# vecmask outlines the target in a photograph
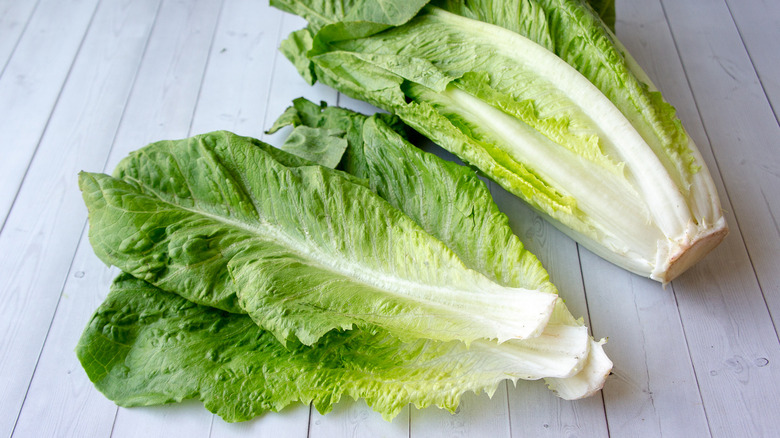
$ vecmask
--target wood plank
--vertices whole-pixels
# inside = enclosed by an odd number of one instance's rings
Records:
[[[700,0],[692,0],[683,4],[664,4],[686,72],[691,83],[697,107],[700,113],[732,206],[739,233],[744,240],[767,304],[776,321],[780,312],[780,294],[771,292],[780,289],[780,272],[777,268],[777,256],[780,251],[780,193],[777,189],[780,175],[780,129],[725,4],[715,7],[706,5]],[[697,8],[708,8],[707,21],[689,15]]]
[[[95,389],[77,359],[74,349],[82,332],[94,311],[106,297],[111,283],[118,273],[117,269],[109,269],[93,255],[91,247],[86,243],[88,239],[85,228],[81,238],[84,243],[78,249],[53,320],[48,335],[12,436],[17,437],[49,436],[54,437],[101,437],[110,435],[118,407]]]
[[[650,66],[662,59],[681,59],[682,67],[675,62],[658,65],[657,85],[678,109],[681,118],[701,150],[718,187],[733,232],[720,247],[673,284],[676,301],[709,430],[713,436],[764,435],[778,427],[764,400],[778,399],[778,374],[764,365],[777,357],[777,337],[751,265],[751,259],[756,267],[771,261],[771,249],[752,250],[747,236],[772,219],[767,204],[756,204],[757,189],[752,196],[742,189],[736,197],[734,187],[744,182],[767,181],[751,169],[751,176],[728,167],[741,167],[737,162],[725,163],[724,157],[737,155],[728,138],[738,137],[759,149],[771,143],[759,141],[777,126],[725,6],[691,2],[664,2],[661,12],[656,5],[639,13],[643,25],[669,20],[676,47],[652,38],[665,35],[660,29],[638,35],[633,33],[644,28],[632,24],[631,29],[636,44],[661,49],[654,57],[639,62]],[[776,233],[763,236],[768,247],[777,246]],[[749,213],[754,222],[746,227],[739,212]],[[677,412],[679,427],[683,427],[687,417]],[[745,243],[752,253],[749,259],[745,251]],[[721,174],[726,183],[726,190],[721,182]],[[763,163],[771,167],[772,159]],[[707,11],[706,16],[694,11]],[[714,160],[710,146],[718,159]]]
[[[0,130],[6,137],[14,139],[14,147],[3,147],[3,158],[0,163],[0,230],[13,203],[19,187],[37,147],[56,101],[78,51],[99,0],[41,0],[0,79],[0,114],[4,115],[0,120]]]
[[[215,416],[211,429],[210,438],[244,437],[263,438],[306,438],[308,433],[310,406],[302,404],[298,404],[284,409],[280,412],[270,412],[250,421],[239,423],[227,423],[220,418]]]
[[[370,409],[363,400],[356,401],[346,398],[334,405],[332,411],[324,415],[312,408],[308,437],[313,438],[338,437],[342,436],[363,437],[409,437],[409,412],[411,408],[408,406],[391,422],[383,420],[380,414]]]
[[[735,22],[750,59],[773,110],[776,121],[780,113],[780,78],[777,73],[780,69],[780,56],[778,56],[777,43],[780,39],[780,2],[773,0],[764,0],[742,1],[726,0],[730,12]]]
[[[266,107],[271,91],[273,70],[270,66],[276,57],[281,34],[282,12],[270,7],[267,3],[254,0],[227,0],[223,8],[193,120],[191,131],[193,135],[218,130],[227,130],[241,135],[259,138],[263,135],[263,124],[266,118]]]
[[[130,152],[153,142],[165,139],[185,138],[189,135],[212,40],[223,1],[213,1],[199,0],[183,2],[172,0],[163,0],[137,80],[105,168],[109,172]]]
[[[90,30],[40,145],[40,152],[33,161],[14,208],[0,237],[0,368],[0,393],[0,424],[5,435],[9,435],[19,413],[41,350],[86,220],[86,213],[76,183],[77,172],[85,167],[102,168],[112,142],[134,79],[156,11],[157,0],[112,2],[98,10],[99,21]],[[38,370],[38,379],[27,399],[30,416],[21,414],[17,428],[24,431],[69,429],[78,415],[70,410],[91,402],[83,390],[84,383],[67,374],[60,364],[74,362],[73,343],[56,339],[48,344],[56,356]],[[65,322],[53,334],[73,340],[72,329],[86,321],[83,317],[74,327]],[[71,404],[57,405],[63,412],[50,406],[50,398],[72,396]],[[55,387],[62,390],[53,393]]]
[[[509,387],[512,402],[510,406],[511,432],[513,437],[548,437],[553,438],[563,436],[608,437],[607,425],[602,395],[598,394],[583,400],[571,401],[562,400],[546,388],[542,382],[519,381],[516,388]]]
[[[172,437],[205,438],[209,436],[213,416],[209,415],[200,402],[195,400],[187,400],[180,403],[159,406],[137,407],[129,409],[119,408],[114,426],[110,436],[121,438],[168,438]]]
[[[614,363],[613,374],[607,381],[603,393],[610,435],[623,436],[652,437],[673,433],[688,437],[707,436],[707,421],[701,405],[696,376],[691,368],[685,336],[672,291],[662,289],[659,283],[636,276],[601,259],[584,249],[580,252],[591,317],[599,320],[598,331],[610,337],[605,349]]]
[[[777,256],[780,252],[780,193],[777,189],[780,172],[780,130],[726,5],[708,6],[698,0],[682,4],[663,2],[713,153],[723,179],[730,203],[724,206],[730,213],[734,230],[716,265],[697,273],[712,289],[691,296],[689,301],[680,301],[681,314],[699,317],[699,324],[687,329],[701,347],[699,363],[695,362],[701,386],[713,399],[709,404],[705,401],[714,434],[727,435],[736,433],[771,434],[778,426],[777,418],[764,401],[780,399],[780,370],[766,365],[778,359],[777,319],[780,314],[780,272],[777,268]],[[698,8],[709,8],[706,23],[691,13]],[[721,335],[717,343],[707,344],[706,339],[716,334]],[[720,302],[719,312],[714,312],[713,302]],[[749,260],[742,254],[746,248]]]
[[[459,436],[468,437],[488,436],[498,438],[511,436],[508,405],[508,397],[506,383],[501,383],[491,398],[483,393],[478,395],[470,392],[463,395],[459,405],[454,413],[434,407],[418,410],[411,407],[409,422],[409,436],[422,438],[447,437]]]
[[[157,139],[176,136],[186,136],[190,123],[202,75],[192,73],[204,70],[209,44],[220,5],[204,1],[199,3],[187,4],[168,2],[161,10],[155,29],[155,35],[150,42],[118,134],[107,169],[131,150]],[[199,404],[186,404],[183,408],[193,412],[184,416],[179,424],[168,422],[181,411],[175,409],[162,411],[124,410],[113,429],[117,434],[134,433],[139,425],[144,425],[161,433],[174,434],[179,431],[208,429],[212,416]],[[78,334],[86,321],[60,320],[73,313],[90,314],[96,306],[94,296],[86,296],[83,301],[81,289],[68,294],[69,282],[65,290],[68,297],[80,297],[73,300],[62,300],[60,306],[75,306],[71,309],[65,307],[57,313],[53,327],[74,325],[68,330]],[[92,269],[76,271],[84,274],[79,278],[96,280],[110,275],[93,254],[85,237],[74,265],[90,265],[88,261],[78,258],[85,257],[92,261]],[[39,369],[43,375],[62,373],[61,363],[73,363],[73,356],[60,357],[56,351],[49,353],[45,347]],[[87,387],[86,402],[75,403],[74,410],[85,403],[92,403],[93,398],[104,400],[101,395],[97,395],[78,365],[71,365],[70,369],[79,369],[73,376],[81,387]],[[89,424],[80,424],[80,428],[89,428],[94,423],[112,425],[116,408],[111,406],[111,414],[99,415],[101,423],[81,415],[75,417]],[[81,162],[93,171],[104,168],[111,141],[102,143],[102,150],[94,164]],[[51,395],[44,386],[37,402]],[[136,55],[135,62],[128,70],[134,73],[140,60]],[[145,3],[156,11],[156,3]],[[83,212],[81,218],[83,228],[84,218]],[[105,290],[104,281],[100,286]],[[54,342],[46,345],[58,345]]]
[[[4,35],[0,42],[0,78],[10,58],[34,11],[38,1],[1,0],[0,3],[0,35]]]

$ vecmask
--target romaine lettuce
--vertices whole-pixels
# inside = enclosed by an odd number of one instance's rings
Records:
[[[77,353],[90,379],[111,399],[123,406],[152,405],[199,397],[208,409],[231,421],[247,420],[268,410],[278,410],[296,401],[309,402],[325,413],[344,395],[363,398],[388,420],[409,402],[421,407],[436,405],[453,411],[465,390],[492,394],[500,380],[544,379],[559,396],[569,399],[585,397],[600,389],[612,366],[601,345],[588,336],[582,322],[574,319],[560,299],[541,336],[501,343],[479,339],[468,345],[460,341],[440,342],[423,339],[404,342],[380,328],[327,331],[309,347],[291,338],[284,347],[272,332],[262,329],[250,317],[196,304],[124,274],[117,279],[107,300],[98,310],[80,340]],[[510,231],[506,219],[491,200],[487,187],[466,168],[441,160],[406,143],[398,132],[404,128],[393,118],[378,114],[370,118],[338,108],[324,109],[300,99],[280,120],[278,127],[288,123],[303,127],[307,141],[291,140],[296,151],[329,160],[342,153],[341,167],[351,169],[355,174],[333,173],[359,186],[369,186],[452,248],[468,267],[476,269],[503,286],[535,289],[554,296],[555,290],[538,261]],[[157,175],[177,174],[160,166],[161,161],[187,169],[184,151],[196,156],[209,149],[192,149],[187,146],[208,141],[198,137],[198,141],[166,143],[160,151],[151,146],[119,166],[116,175],[140,184],[136,176],[128,176],[126,171],[140,166]],[[215,143],[228,138],[229,149],[245,143],[268,153],[287,167],[313,168],[311,163],[249,139],[213,133]],[[349,139],[346,151],[337,139]],[[202,184],[190,178],[190,190]],[[321,148],[328,144],[336,153]],[[171,146],[182,151],[170,154]],[[180,160],[162,160],[176,155]],[[183,269],[182,276],[193,274]]]
[[[309,346],[330,330],[360,327],[370,331],[381,328],[402,339],[456,340],[468,343],[478,339],[522,339],[540,336],[551,315],[558,297],[542,291],[503,286],[466,267],[452,251],[400,211],[344,173],[316,165],[286,166],[273,157],[286,154],[254,140],[221,131],[182,140],[157,142],[132,153],[119,164],[114,175],[81,173],[79,181],[89,213],[89,235],[94,251],[104,262],[197,303],[236,313],[246,313],[283,343],[293,337]]]
[[[435,405],[453,411],[466,391],[493,393],[502,380],[557,375],[560,381],[577,382],[581,377],[564,378],[582,368],[590,350],[590,344],[580,342],[584,328],[562,327],[532,344],[521,341],[498,344],[487,341],[476,341],[469,347],[458,341],[444,343],[424,340],[403,342],[381,330],[372,333],[364,330],[330,331],[310,347],[291,340],[285,348],[270,332],[258,327],[249,317],[195,304],[123,273],[115,280],[109,295],[91,319],[78,344],[77,354],[87,374],[101,392],[121,406],[149,406],[196,398],[202,400],[206,408],[228,421],[245,421],[268,411],[277,411],[295,402],[311,403],[323,414],[343,397],[364,398],[371,407],[389,420],[410,402],[419,408]],[[604,359],[602,351],[596,349],[594,361]]]
[[[380,113],[369,117],[342,108],[317,105],[302,98],[295,100],[269,131],[274,132],[287,124],[294,126],[293,132],[305,128],[302,132],[333,138],[330,144],[337,144],[335,138],[347,140],[347,149],[337,146],[333,148],[344,153],[338,168],[368,182],[368,186],[392,205],[411,217],[428,232],[451,248],[465,264],[503,285],[557,293],[546,272],[536,257],[525,249],[522,243],[509,227],[507,217],[498,210],[487,187],[471,169],[442,159],[415,147],[405,139],[406,127],[395,117]],[[545,377],[548,386],[564,399],[580,398],[594,393],[602,387],[613,365],[603,351],[602,343],[591,339],[589,356],[583,370],[568,378]],[[574,318],[560,300],[546,328],[557,327],[572,335],[583,322]],[[305,142],[284,143],[283,149],[290,147],[305,158],[315,160],[321,156],[320,142],[312,138]],[[432,210],[429,205],[438,205]]]
[[[578,0],[496,1],[436,1],[425,7],[394,8],[382,1],[382,20],[372,23],[371,5],[334,2],[277,0],[271,4],[309,19],[310,27],[292,34],[280,48],[310,82],[318,80],[398,115],[401,119],[529,203],[562,230],[599,255],[631,271],[667,283],[716,246],[728,232],[715,188],[701,156],[669,106],[591,8]]]

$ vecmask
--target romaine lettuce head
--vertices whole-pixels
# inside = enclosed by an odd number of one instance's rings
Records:
[[[281,1],[273,3],[310,20],[310,27],[292,34],[280,48],[310,82],[318,80],[398,115],[402,120],[530,204],[562,230],[599,255],[631,271],[664,282],[670,281],[714,248],[728,234],[716,190],[699,152],[668,105],[590,6],[577,0],[499,1],[438,1],[413,14],[414,6],[372,25],[348,3],[336,14],[318,1]]]

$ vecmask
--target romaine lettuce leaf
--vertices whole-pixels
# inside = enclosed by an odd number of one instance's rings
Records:
[[[306,126],[299,126],[294,129],[285,141],[282,149],[294,154],[305,151],[307,158],[323,166],[330,168],[335,168],[338,164],[347,147],[347,140],[343,137],[347,132],[335,129],[320,134],[319,129],[313,128]]]
[[[501,381],[556,375],[567,381],[576,381],[566,377],[581,369],[591,348],[584,327],[560,327],[535,340],[505,342],[476,341],[469,347],[457,341],[443,343],[425,340],[403,342],[381,330],[370,332],[364,330],[330,331],[310,347],[291,340],[285,348],[271,333],[260,328],[249,317],[195,304],[177,295],[164,291],[124,273],[114,281],[110,294],[91,319],[77,346],[77,354],[87,374],[101,392],[121,406],[149,406],[196,398],[202,400],[206,408],[228,421],[245,421],[268,411],[278,411],[294,402],[312,403],[323,414],[343,397],[364,398],[371,407],[389,420],[410,402],[419,408],[437,406],[453,411],[466,391],[493,393]]]
[[[469,168],[440,158],[433,154],[425,152],[409,143],[404,136],[404,127],[398,124],[398,118],[385,114],[364,115],[341,108],[315,104],[300,98],[278,119],[269,132],[275,132],[283,126],[292,125],[296,129],[310,127],[308,139],[290,152],[319,163],[321,137],[330,137],[334,131],[349,144],[347,148],[335,147],[333,153],[343,153],[338,168],[356,177],[367,181],[367,186],[392,205],[410,217],[426,231],[443,242],[468,266],[502,285],[557,293],[546,272],[536,257],[525,249],[521,241],[512,231],[505,216],[494,202],[486,184]],[[438,205],[432,210],[429,205]]]
[[[339,173],[320,166],[286,167],[272,157],[267,145],[228,133],[218,132],[177,141],[158,142],[134,152],[118,165],[114,176],[82,173],[79,180],[90,218],[90,242],[100,259],[163,289],[177,293],[194,302],[238,313],[246,313],[285,343],[292,336],[309,345],[331,330],[361,327],[370,331],[381,328],[402,339],[456,340],[468,343],[477,339],[519,339],[539,336],[547,323],[558,298],[546,292],[500,285],[467,267],[449,248],[370,190]],[[427,206],[433,211],[441,207],[435,204]]]

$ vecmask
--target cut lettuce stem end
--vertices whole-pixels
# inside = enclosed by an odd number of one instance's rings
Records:
[[[661,282],[666,285],[702,259],[723,241],[729,232],[728,226],[722,217],[713,227],[706,229],[692,240],[678,247],[676,252],[670,255],[667,260],[665,268],[659,272],[652,275],[651,278]]]

